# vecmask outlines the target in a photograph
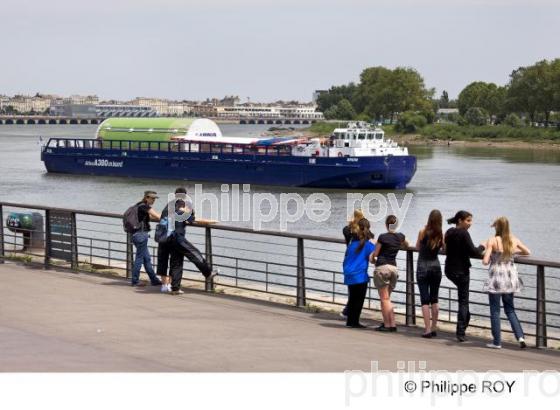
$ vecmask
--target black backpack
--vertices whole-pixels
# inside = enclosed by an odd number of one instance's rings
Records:
[[[123,228],[125,232],[130,233],[134,233],[142,228],[142,222],[138,218],[138,210],[139,204],[135,204],[126,210],[123,215]]]
[[[159,223],[156,226],[154,238],[157,243],[167,243],[174,234],[174,229],[172,230],[169,229],[169,220],[168,216],[162,216]]]

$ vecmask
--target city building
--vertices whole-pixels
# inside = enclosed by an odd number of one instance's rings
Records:
[[[218,109],[221,108],[210,104],[197,104],[199,105],[194,105],[192,108],[192,113],[194,116],[201,117],[206,117],[213,118],[218,117]]]
[[[120,104],[107,104],[103,103],[95,106],[97,117],[153,117],[158,116],[158,112],[153,109],[152,107],[144,105]]]
[[[316,90],[313,92],[312,99],[312,103],[315,104],[317,103],[318,98],[321,94],[329,92],[326,90]]]
[[[131,101],[131,104],[141,106],[146,106],[150,107],[160,115],[165,116],[183,116],[190,115],[192,110],[192,104],[187,102],[183,102],[167,100],[166,99],[154,98],[138,97]]]
[[[53,116],[67,117],[80,118],[94,118],[98,116],[97,113],[96,106],[92,104],[77,104],[66,102],[56,103],[49,108],[49,114]]]
[[[99,99],[97,95],[90,95],[86,96],[76,95],[71,95],[70,97],[63,99],[66,101],[65,102],[77,105],[95,105],[99,104]]]
[[[3,113],[20,114],[49,114],[55,116],[88,118],[122,116],[135,117],[172,116],[193,116],[236,120],[243,119],[285,119],[320,120],[324,118],[321,112],[316,111],[316,105],[312,103],[300,103],[296,101],[277,101],[273,103],[254,103],[248,102],[241,104],[239,96],[226,96],[222,99],[214,98],[201,102],[184,101],[177,101],[159,98],[137,97],[133,100],[124,102],[115,100],[101,101],[97,95],[72,95],[68,97],[36,94],[32,96],[17,95],[13,97],[0,96],[0,109]]]
[[[51,102],[51,98],[46,98],[38,94],[35,96],[17,95],[11,98],[5,99],[1,102],[3,111],[9,110],[14,112],[18,114],[27,114],[34,113],[38,114],[43,113],[49,109]]]
[[[313,106],[284,107],[280,106],[267,106],[245,105],[240,105],[238,106],[234,106],[216,107],[216,112],[215,116],[218,118],[230,119],[249,118],[278,119],[285,119],[283,118],[296,119],[319,120],[324,119],[323,113],[317,112]]]

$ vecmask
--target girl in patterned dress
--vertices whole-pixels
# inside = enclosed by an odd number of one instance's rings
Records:
[[[483,259],[483,265],[489,265],[488,271],[489,275],[483,289],[488,292],[489,297],[491,324],[493,343],[487,344],[489,348],[501,348],[500,298],[503,303],[505,312],[521,348],[525,348],[524,334],[514,308],[514,293],[520,292],[523,286],[514,261],[514,254],[529,255],[530,251],[518,238],[511,234],[508,218],[504,217],[498,217],[491,226],[495,228],[495,235],[487,240],[485,253]]]

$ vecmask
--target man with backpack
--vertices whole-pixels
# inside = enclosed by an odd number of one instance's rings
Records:
[[[186,188],[182,187],[178,187],[175,191],[175,201],[168,203],[161,213],[161,221],[156,230],[156,240],[159,244],[158,249],[158,273],[162,278],[162,283],[161,292],[175,295],[182,294],[181,285],[183,266],[185,255],[200,271],[208,281],[218,274],[218,270],[213,270],[196,247],[185,238],[187,224],[192,224],[195,220],[194,210],[192,208],[192,204],[188,203],[186,196]],[[170,219],[169,210],[170,203],[174,208],[175,215]],[[174,226],[171,226],[170,221],[174,221]]]
[[[127,209],[123,218],[123,227],[126,232],[132,234],[132,242],[136,249],[136,254],[132,270],[131,285],[136,287],[139,286],[145,286],[140,280],[140,271],[143,264],[152,286],[158,286],[162,283],[154,271],[148,246],[150,226],[150,221],[160,221],[160,216],[152,207],[155,201],[158,197],[156,192],[152,191],[145,191],[143,199],[139,202]]]

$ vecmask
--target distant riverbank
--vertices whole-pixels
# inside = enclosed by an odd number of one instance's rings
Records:
[[[407,145],[432,146],[452,146],[481,147],[514,148],[525,149],[560,150],[560,140],[537,140],[533,141],[507,140],[494,140],[486,138],[462,139],[464,140],[452,139],[454,140],[432,138],[424,135],[416,134],[407,134],[401,135],[395,134],[390,137],[400,144]]]
[[[386,135],[401,144],[410,145],[437,145],[441,146],[454,145],[478,147],[491,147],[537,149],[547,149],[560,150],[560,129],[549,129],[530,127],[515,128],[501,125],[475,127],[471,126],[459,126],[455,124],[433,124],[420,129],[415,133],[405,134],[396,132],[393,125],[383,126]],[[309,128],[301,130],[305,137],[328,137],[336,127],[346,127],[346,122],[336,123],[324,123],[315,123]]]

